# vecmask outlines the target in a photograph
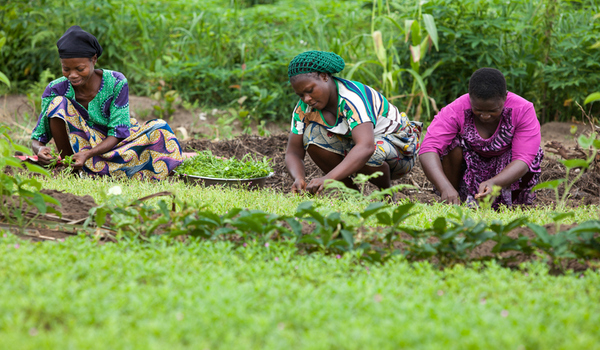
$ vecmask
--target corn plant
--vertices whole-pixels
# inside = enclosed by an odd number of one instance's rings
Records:
[[[0,72],[0,82],[4,83],[5,84],[10,88],[10,81],[6,75],[1,71]],[[0,51],[1,51],[6,42],[6,37],[4,31],[0,31]]]

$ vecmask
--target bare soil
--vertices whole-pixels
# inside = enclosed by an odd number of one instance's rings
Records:
[[[286,170],[284,158],[288,135],[287,133],[282,133],[269,137],[263,137],[247,135],[242,135],[233,139],[215,142],[207,139],[192,139],[181,143],[185,152],[208,150],[218,156],[240,158],[249,153],[259,157],[265,156],[272,159],[275,175],[267,181],[267,186],[288,193],[293,182]],[[393,182],[393,184],[407,184],[415,186],[415,189],[406,189],[400,192],[399,198],[405,198],[424,203],[431,203],[440,199],[434,192],[432,186],[425,176],[418,161],[412,171],[404,177]],[[597,168],[587,173],[573,186],[568,204],[572,206],[578,206],[582,204],[600,204],[600,174]],[[541,181],[547,181],[566,177],[565,167],[553,157],[553,153],[545,152],[550,155],[545,158],[542,164],[542,172]],[[533,205],[554,205],[556,200],[554,190],[540,190]],[[305,161],[306,174],[308,179],[324,175],[307,154]],[[369,185],[367,192],[375,190],[375,186]],[[565,126],[559,123],[551,123],[560,128]],[[570,177],[574,178],[577,174],[576,170]]]

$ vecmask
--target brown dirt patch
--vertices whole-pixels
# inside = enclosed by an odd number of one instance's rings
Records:
[[[40,192],[50,196],[60,202],[61,206],[50,205],[62,213],[62,219],[52,214],[40,215],[26,229],[22,230],[13,225],[5,224],[0,225],[1,228],[9,230],[20,237],[34,241],[54,240],[62,240],[77,234],[81,230],[81,226],[89,214],[89,210],[97,205],[92,197],[88,195],[84,196],[78,196],[73,194],[55,190],[49,190],[43,189]],[[38,211],[34,208],[29,211],[28,216],[33,217]]]
[[[267,186],[288,193],[293,181],[287,172],[284,159],[288,136],[286,132],[269,137],[264,137],[245,135],[229,140],[224,140],[216,142],[210,140],[194,139],[182,142],[183,149],[187,152],[209,150],[216,156],[241,158],[249,153],[260,158],[264,156],[273,160],[274,176],[267,181]],[[425,176],[418,161],[412,171],[406,176],[393,182],[393,184],[411,184],[417,189],[406,189],[401,191],[398,198],[406,198],[423,203],[432,203],[438,201],[439,197],[433,191],[432,185]],[[600,204],[600,171],[589,171],[572,187],[569,205],[576,206],[583,204]],[[547,156],[542,163],[542,170],[541,181],[547,181],[566,177],[565,167],[556,160]],[[534,205],[555,205],[555,193],[551,190],[540,190]],[[322,172],[307,154],[305,163],[307,178],[323,176]],[[376,188],[370,184],[367,188],[367,194]],[[578,175],[576,171],[569,177],[573,180]]]

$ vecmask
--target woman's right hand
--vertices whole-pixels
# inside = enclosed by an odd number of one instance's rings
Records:
[[[41,146],[43,147],[39,147],[37,155],[38,159],[38,163],[42,164],[43,165],[48,165],[53,159],[52,153],[50,148],[45,146]]]
[[[452,204],[460,205],[460,198],[458,193],[453,187],[440,191],[441,195],[441,198],[444,203],[454,205]]]
[[[300,193],[306,190],[307,183],[306,185],[305,179],[296,179],[293,184],[291,189],[292,193]]]

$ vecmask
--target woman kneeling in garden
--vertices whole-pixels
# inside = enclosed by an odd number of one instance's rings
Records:
[[[343,181],[348,187],[356,188],[349,177],[355,173],[370,174],[379,171],[384,175],[370,180],[381,189],[391,187],[391,180],[399,178],[410,171],[414,164],[418,148],[422,123],[409,121],[405,114],[401,113],[378,92],[370,87],[360,83],[339,78],[331,75],[343,70],[345,63],[341,57],[333,53],[317,51],[309,51],[296,56],[289,65],[288,70],[291,85],[300,99],[293,112],[291,129],[286,152],[286,164],[289,172],[294,179],[292,192],[308,191],[312,193],[321,193],[326,179]],[[325,172],[325,176],[313,179],[307,185],[305,177],[304,159],[306,150],[320,169]]]
[[[54,157],[50,149],[46,145],[53,137],[61,157],[73,155],[73,166],[94,175],[125,175],[131,178],[162,180],[182,162],[181,148],[177,139],[166,122],[162,120],[154,120],[142,125],[130,117],[129,108],[128,84],[124,75],[115,71],[95,69],[95,65],[103,50],[94,36],[84,31],[78,26],[73,26],[58,40],[57,45],[62,67],[63,77],[51,82],[42,94],[42,111],[31,137],[33,150],[41,164],[48,164]]]
[[[491,194],[494,186],[503,188],[493,205],[531,204],[535,197],[531,190],[538,183],[543,152],[540,146],[541,141],[540,126],[532,103],[517,95],[507,91],[505,78],[500,71],[490,68],[481,68],[473,73],[470,79],[468,92],[441,110],[435,117],[428,129],[420,150],[420,160],[425,174],[440,193],[443,201],[454,204],[462,202],[471,202],[478,198]]]

